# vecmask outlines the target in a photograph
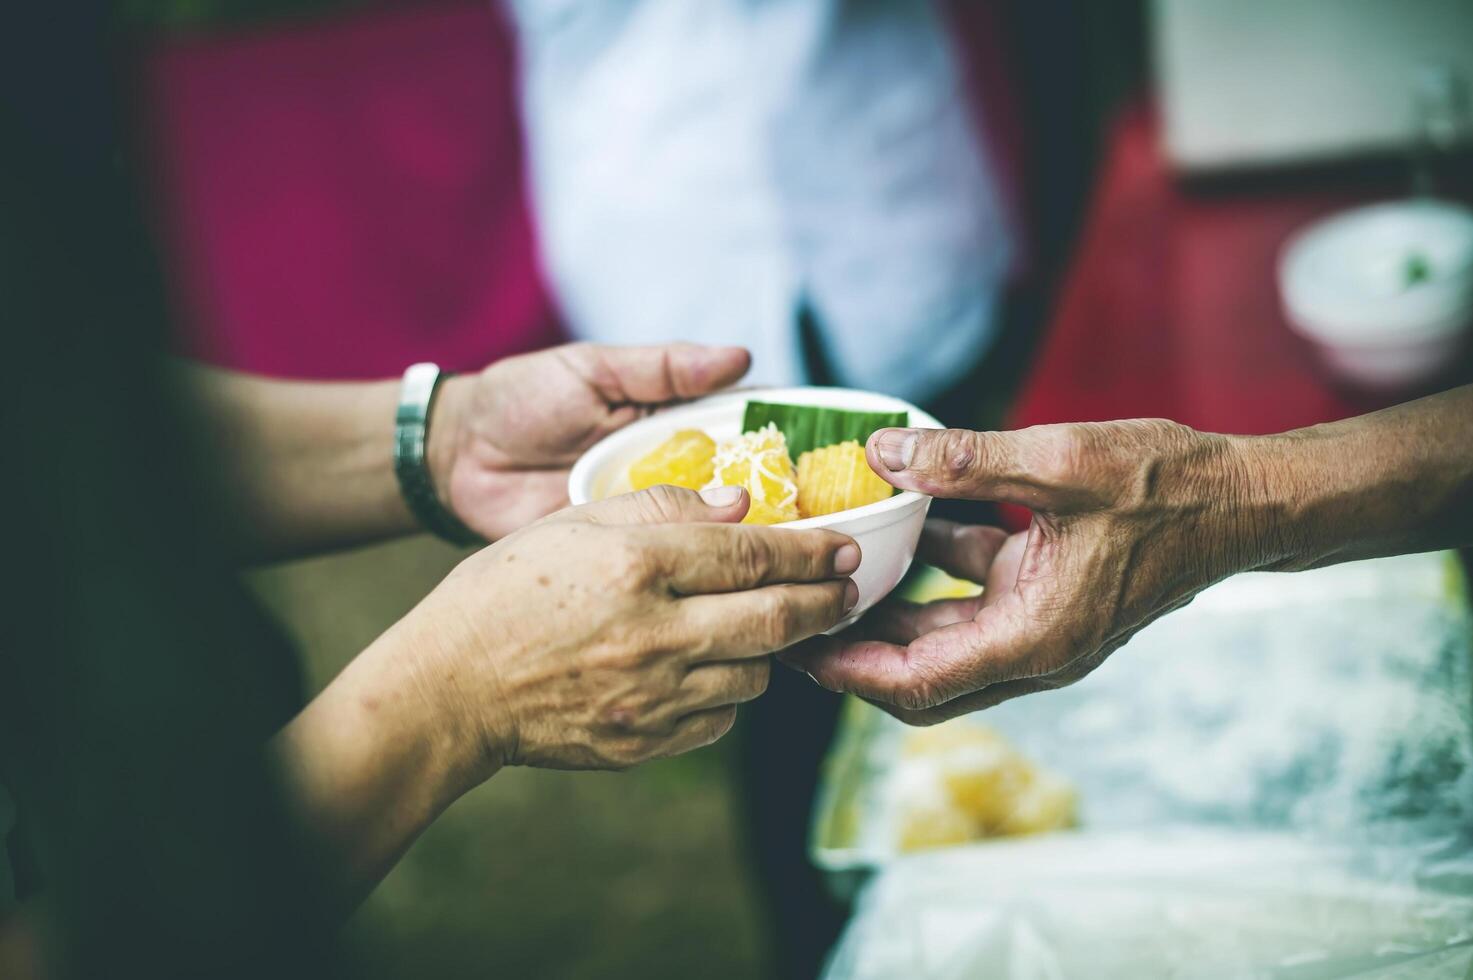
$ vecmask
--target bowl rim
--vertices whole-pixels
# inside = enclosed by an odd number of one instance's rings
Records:
[[[903,407],[910,415],[909,428],[945,429],[944,425],[930,413],[897,396],[847,387],[804,385],[800,386],[766,386],[730,388],[659,411],[607,435],[588,448],[574,464],[569,474],[568,491],[570,503],[575,506],[593,502],[589,490],[603,460],[624,445],[669,422],[684,412],[698,408],[709,408],[713,402],[730,401],[801,399],[805,393],[819,391],[841,398],[849,394],[864,399],[879,399],[893,404],[898,412]],[[823,528],[835,523],[883,515],[889,512],[907,510],[931,497],[915,490],[902,490],[885,500],[825,515],[781,523],[773,526],[794,529]],[[797,400],[796,404],[816,404]]]

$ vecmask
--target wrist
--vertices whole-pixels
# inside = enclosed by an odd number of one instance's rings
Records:
[[[466,405],[475,376],[454,376],[445,378],[440,382],[431,405],[426,430],[425,460],[436,495],[442,507],[459,517],[452,504],[451,483],[456,460],[463,441],[464,426],[467,413]]]
[[[1245,560],[1244,570],[1288,571],[1311,566],[1319,556],[1314,553],[1308,515],[1310,508],[1304,476],[1305,463],[1316,450],[1307,432],[1301,433],[1227,438],[1231,447],[1235,492],[1229,497],[1235,513],[1231,521],[1242,547]]]
[[[465,599],[453,595],[443,604],[438,601],[446,588],[454,588],[458,569],[424,602],[379,641],[392,643],[399,666],[396,685],[413,692],[425,737],[438,747],[437,753],[459,794],[485,781],[515,758],[518,742],[516,721],[501,692],[497,656],[492,644],[465,616]],[[480,651],[478,656],[465,657],[466,650]]]

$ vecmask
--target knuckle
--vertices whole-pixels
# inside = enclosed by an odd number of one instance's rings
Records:
[[[1083,457],[1087,454],[1083,428],[1073,425],[1046,426],[1038,430],[1035,438],[1031,441],[1027,458],[1023,461],[1025,470],[1032,473],[1037,481],[1048,487],[1066,487],[1076,482],[1082,470]]]
[[[930,682],[923,679],[919,679],[909,683],[897,692],[894,701],[895,706],[909,712],[922,712],[934,706],[936,702]]]
[[[736,535],[734,546],[734,559],[746,580],[759,583],[766,581],[773,563],[773,550],[767,535],[749,532]]]
[[[644,714],[644,706],[629,700],[615,700],[605,705],[601,712],[601,719],[606,728],[617,733],[632,734],[638,730],[640,721]]]
[[[645,519],[652,523],[669,523],[679,521],[685,512],[690,496],[694,495],[693,491],[668,485],[657,485],[640,492],[638,498],[640,511]]]
[[[717,649],[717,639],[709,630],[693,631],[682,630],[679,634],[679,642],[672,645],[689,659],[698,661],[710,658]]]
[[[610,764],[610,768],[617,770],[624,770],[637,765],[650,757],[651,751],[648,740],[638,737],[627,737],[614,740],[607,748],[606,757]]]
[[[658,564],[650,550],[633,532],[620,530],[614,533],[603,545],[609,581],[616,586],[632,591],[640,591],[649,586],[658,573]]]
[[[797,626],[797,617],[793,607],[781,593],[773,591],[764,595],[759,615],[763,626],[763,634],[771,647],[776,648],[787,645]]]
[[[979,446],[976,434],[963,429],[950,429],[941,433],[937,439],[932,454],[933,467],[938,477],[951,482],[957,482],[969,478],[975,471],[979,458]]]
[[[785,577],[815,580],[826,578],[833,574],[835,555],[841,547],[853,541],[846,535],[828,530],[814,530],[799,532],[785,531],[780,539],[785,558]]]

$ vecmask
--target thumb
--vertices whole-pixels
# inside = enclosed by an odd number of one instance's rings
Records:
[[[549,521],[578,521],[608,525],[686,523],[703,522],[739,523],[749,508],[749,499],[745,489],[738,487],[717,487],[698,492],[669,485],[661,485],[644,490],[620,495],[562,511],[552,517]]]
[[[1016,431],[977,431],[961,429],[889,429],[878,430],[869,440],[866,449],[869,466],[886,481],[903,490],[913,490],[942,498],[1010,502],[1034,509],[1047,508],[1049,496],[1041,482],[1025,469],[1024,461],[1035,458],[1043,447],[1029,445],[1039,437],[1040,428]]]
[[[608,384],[616,395],[611,402],[629,402],[649,405],[694,398],[714,392],[735,383],[747,372],[751,360],[749,352],[739,347],[721,347],[684,343],[654,346],[589,346],[584,348],[594,360],[598,369],[595,374]]]

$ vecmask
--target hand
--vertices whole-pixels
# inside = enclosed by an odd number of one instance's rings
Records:
[[[931,724],[1029,693],[1065,686],[1085,676],[1149,621],[1190,601],[1197,591],[1231,573],[1263,564],[1270,552],[1246,505],[1247,474],[1239,441],[1156,419],[1106,423],[1044,426],[1013,432],[883,430],[871,438],[866,451],[871,466],[893,485],[942,497],[1010,502],[1030,508],[1034,514],[1028,531],[1008,537],[1001,529],[929,521],[918,556],[957,576],[986,584],[982,597],[925,604],[888,603],[838,638],[821,638],[782,655],[784,662],[810,673],[821,686],[865,696],[908,723]]]
[[[413,674],[429,699],[429,709],[474,749],[468,766],[482,774],[506,763],[558,768],[621,768],[711,743],[732,727],[738,703],[757,697],[767,686],[770,653],[834,626],[854,605],[858,590],[846,577],[860,564],[858,547],[841,533],[737,525],[749,506],[745,491],[728,487],[702,493],[659,487],[559,513],[467,558],[401,625],[409,649],[419,651]]]
[[[428,449],[432,478],[444,504],[472,529],[493,541],[567,505],[566,485],[569,466],[595,441],[668,403],[702,396],[734,383],[747,371],[751,358],[744,349],[683,344],[624,348],[574,344],[496,362],[477,375],[449,379],[436,397]]]

